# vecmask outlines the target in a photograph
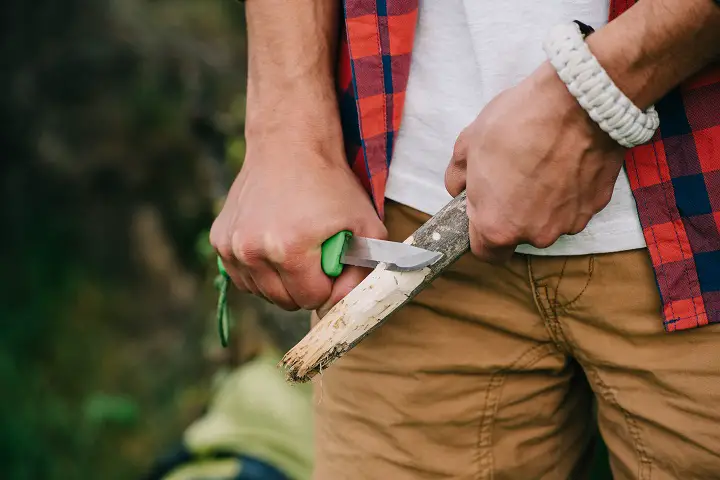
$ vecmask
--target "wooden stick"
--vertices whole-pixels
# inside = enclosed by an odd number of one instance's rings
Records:
[[[466,196],[463,192],[429,220],[404,242],[423,248],[443,253],[443,257],[434,264],[421,270],[406,272],[387,271],[385,263],[378,265],[369,276],[328,312],[323,318],[304,338],[283,357],[281,365],[285,367],[288,381],[292,383],[301,383],[309,380],[355,346],[385,321],[389,315],[416,296],[453,263],[469,250],[468,223],[466,212]]]

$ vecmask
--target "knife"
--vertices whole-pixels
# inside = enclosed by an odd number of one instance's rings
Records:
[[[351,265],[372,268],[376,267],[379,263],[386,263],[388,270],[401,271],[409,271],[421,269],[431,265],[439,260],[444,254],[413,246],[408,244],[355,236],[349,231],[341,231],[331,237],[322,244],[322,268],[325,274],[331,277],[338,277],[342,272],[344,265]]]
[[[418,270],[433,264],[442,258],[443,254],[417,247],[408,244],[356,236],[349,231],[341,231],[326,240],[321,246],[321,265],[325,274],[332,277],[338,277],[342,272],[344,265],[351,265],[372,268],[376,267],[379,263],[387,263],[387,270],[400,271],[407,271]],[[222,263],[221,258],[217,255],[217,264],[220,274],[226,278],[230,278]]]
[[[341,231],[326,240],[321,246],[321,266],[327,276],[336,277],[341,274],[345,264],[373,268],[380,263],[386,263],[388,270],[403,271],[418,270],[433,264],[441,258],[444,254],[401,243],[355,236],[349,231]],[[229,276],[223,265],[221,258],[217,255],[217,264],[220,274],[216,280],[219,293],[217,311],[217,321],[220,339],[223,347],[228,345],[230,323],[227,296]]]

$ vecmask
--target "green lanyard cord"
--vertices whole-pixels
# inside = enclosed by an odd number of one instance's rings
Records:
[[[217,262],[220,273],[216,278],[214,283],[219,292],[218,299],[217,311],[216,315],[219,335],[222,347],[227,347],[228,345],[230,326],[230,319],[229,308],[227,302],[227,294],[230,281],[227,273],[219,257],[218,256]]]

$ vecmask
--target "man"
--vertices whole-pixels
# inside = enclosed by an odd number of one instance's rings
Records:
[[[368,273],[350,268],[334,283],[320,270],[320,244],[343,228],[364,236],[402,240],[453,196],[467,189],[472,252],[324,374],[318,385],[315,479],[511,478],[582,478],[594,429],[588,419],[594,395],[598,403],[598,419],[616,479],[720,478],[720,364],[718,326],[706,324],[720,321],[720,234],[715,220],[720,206],[720,86],[716,61],[720,51],[720,7],[711,0],[576,0],[493,2],[485,0],[449,0],[417,2],[394,0],[346,0],[342,35],[338,35],[339,2],[332,0],[246,0],[249,52],[246,161],[211,232],[211,240],[238,288],[263,296],[285,309],[316,309],[320,317]],[[544,56],[542,42],[553,26],[575,20],[597,28],[586,40],[595,58],[629,101],[644,111],[656,102],[662,127],[650,143],[626,150],[592,120]]]

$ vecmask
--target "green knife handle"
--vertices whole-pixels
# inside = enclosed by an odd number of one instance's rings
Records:
[[[343,266],[341,259],[347,245],[348,241],[352,236],[351,231],[341,231],[328,239],[322,244],[321,253],[321,262],[322,268],[325,274],[331,277],[337,277],[343,272]]]

